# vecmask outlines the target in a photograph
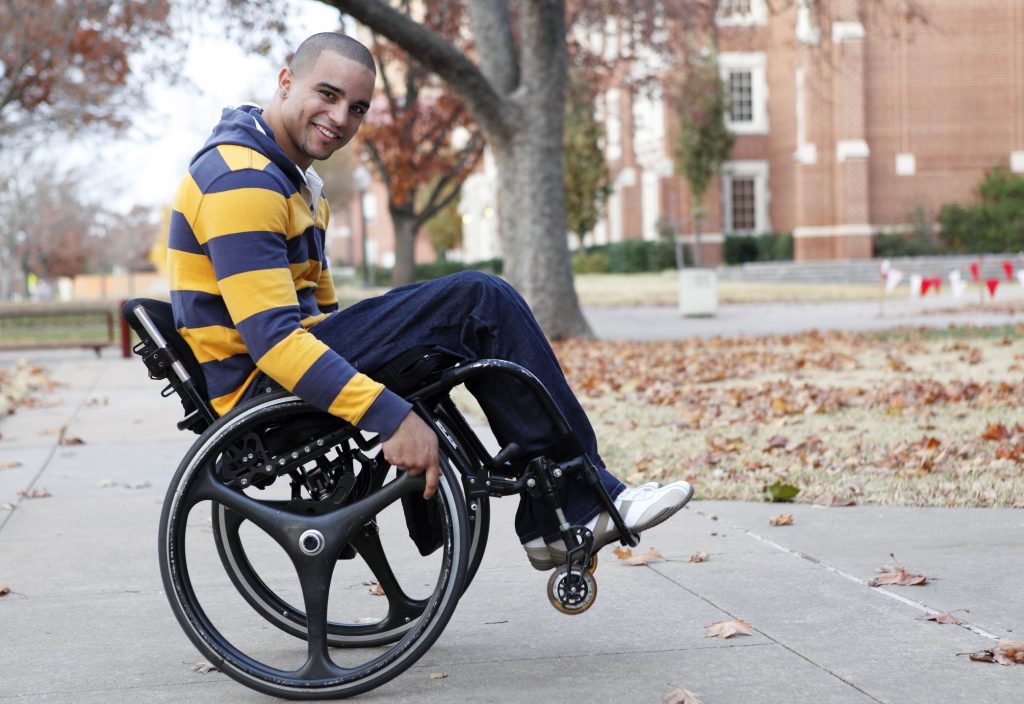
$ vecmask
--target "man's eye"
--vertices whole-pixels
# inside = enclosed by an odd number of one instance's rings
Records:
[[[320,91],[321,94],[325,99],[333,101],[334,99],[334,94],[329,91]]]

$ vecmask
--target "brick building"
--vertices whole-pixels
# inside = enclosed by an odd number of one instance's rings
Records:
[[[732,156],[705,197],[706,211],[702,248],[704,263],[720,263],[724,234],[793,233],[796,260],[870,258],[873,238],[877,233],[910,231],[915,211],[932,218],[944,203],[971,200],[987,169],[1000,164],[1024,173],[1024,0],[917,0],[924,18],[910,18],[875,0],[829,0],[827,21],[816,20],[803,1],[794,2],[786,11],[771,14],[765,0],[723,0],[718,20],[720,71],[731,100],[727,123],[737,136]],[[683,180],[674,174],[670,142],[672,118],[663,99],[612,88],[598,106],[606,128],[606,154],[617,184],[604,220],[591,237],[595,243],[658,237],[659,222],[673,224],[691,244],[690,196]],[[473,221],[467,223],[467,259],[473,259]],[[469,199],[475,203],[487,197],[470,189]]]

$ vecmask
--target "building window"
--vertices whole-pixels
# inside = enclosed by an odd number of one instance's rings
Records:
[[[750,71],[731,71],[728,76],[729,120],[734,123],[748,123],[753,121],[753,114],[752,75]]]
[[[771,231],[768,212],[768,165],[766,161],[729,161],[722,166],[722,209],[723,231],[728,234],[761,234]]]
[[[750,177],[733,177],[731,184],[731,230],[739,232],[752,232],[756,230],[756,213],[755,180]]]
[[[730,130],[738,134],[763,134],[769,131],[767,111],[766,58],[764,52],[724,52],[719,55],[720,70],[729,103],[725,123]]]
[[[767,24],[767,5],[765,0],[721,0],[716,18],[717,24],[721,26],[740,25],[740,26],[761,25]]]

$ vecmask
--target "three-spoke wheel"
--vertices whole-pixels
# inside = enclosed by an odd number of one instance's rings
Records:
[[[423,655],[444,629],[466,584],[471,528],[459,482],[445,455],[441,459],[442,476],[437,494],[428,502],[422,499],[423,479],[398,472],[384,461],[375,442],[288,394],[272,394],[243,405],[211,426],[184,458],[168,490],[160,524],[160,566],[171,607],[187,635],[210,662],[241,683],[271,695],[296,699],[339,698],[370,690],[397,676]],[[254,608],[265,620],[251,618]]]

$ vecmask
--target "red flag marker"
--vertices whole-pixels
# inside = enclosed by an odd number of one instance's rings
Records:
[[[1006,276],[1006,280],[1012,281],[1014,277],[1014,266],[1012,261],[1007,260],[1002,262],[1002,266]]]
[[[994,297],[1000,281],[999,279],[991,278],[986,280],[986,287],[991,297]]]
[[[969,266],[970,272],[973,280],[977,282],[980,276],[980,268],[978,262],[972,262]]]

